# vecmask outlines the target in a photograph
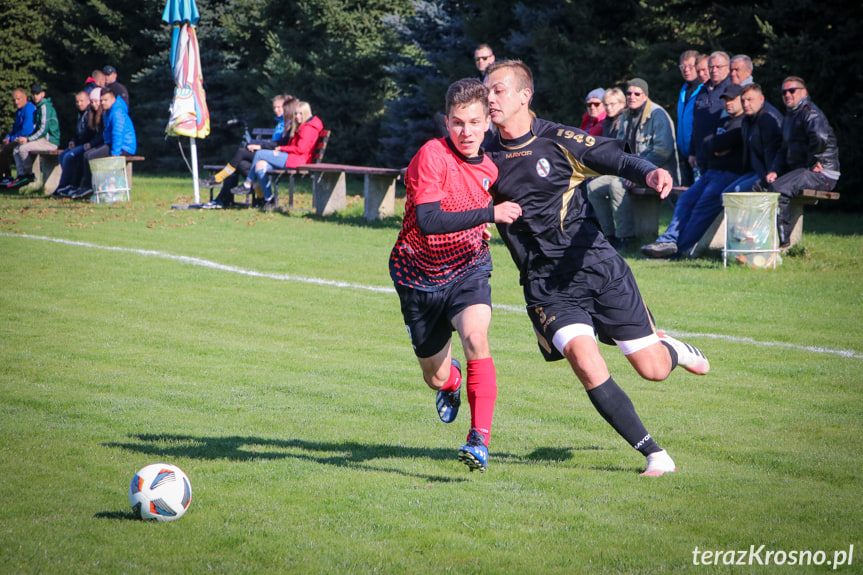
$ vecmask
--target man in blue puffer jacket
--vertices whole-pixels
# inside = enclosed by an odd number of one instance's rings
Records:
[[[81,187],[68,197],[75,199],[89,198],[93,193],[91,180],[92,176],[89,161],[93,159],[103,158],[111,156],[122,156],[135,155],[137,148],[136,132],[128,112],[128,105],[107,87],[104,87],[101,94],[101,102],[104,116],[103,145],[89,150],[85,154],[84,168],[82,174]]]

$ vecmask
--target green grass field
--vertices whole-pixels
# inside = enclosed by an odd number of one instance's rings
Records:
[[[397,218],[367,225],[357,196],[342,216],[321,219],[302,212],[172,210],[170,205],[191,199],[190,178],[137,177],[129,204],[101,206],[6,194],[0,203],[0,573],[742,573],[859,573],[863,564],[863,219],[860,214],[807,213],[803,241],[776,271],[724,268],[717,257],[685,263],[628,259],[660,327],[703,348],[713,367],[703,378],[678,370],[662,383],[643,382],[614,348],[602,347],[615,379],[629,393],[649,430],[674,457],[679,472],[656,479],[638,477],[644,461],[601,420],[567,365],[543,363],[522,305],[516,273],[502,243],[493,239],[495,312],[490,336],[500,385],[487,474],[471,473],[455,457],[470,424],[466,409],[451,426],[440,423],[408,342],[385,263],[401,222]],[[180,521],[160,524],[133,520],[127,497],[128,484],[136,469],[160,460],[175,463],[189,474],[194,492],[191,508]],[[744,550],[755,566],[723,565]],[[309,208],[308,181],[302,181],[297,206]]]

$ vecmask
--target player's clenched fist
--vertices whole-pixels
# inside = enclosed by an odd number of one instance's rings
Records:
[[[520,205],[514,202],[506,201],[494,206],[494,219],[495,223],[512,223],[521,216],[522,212]]]

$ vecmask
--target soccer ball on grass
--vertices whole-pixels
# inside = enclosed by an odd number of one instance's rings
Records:
[[[129,499],[134,513],[141,519],[154,519],[158,521],[171,521],[181,518],[190,505],[192,494],[190,482],[187,476],[181,469],[174,465],[163,463],[157,463],[143,467],[133,476],[129,490]]]

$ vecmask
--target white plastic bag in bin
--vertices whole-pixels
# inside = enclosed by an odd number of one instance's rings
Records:
[[[745,193],[725,193],[722,200],[725,211],[726,227],[725,250],[726,256],[736,254],[737,261],[751,267],[775,267],[778,257],[778,238],[776,224],[779,193],[755,192]]]
[[[97,203],[111,203],[129,200],[129,188],[126,176],[126,165],[125,158],[120,156],[109,157],[90,160],[90,164],[92,175],[92,188],[94,192],[90,202]]]

